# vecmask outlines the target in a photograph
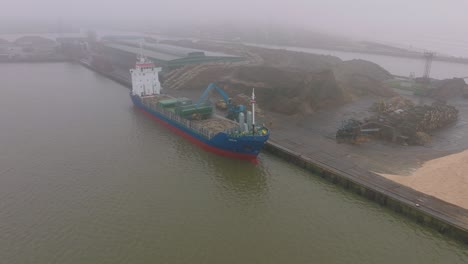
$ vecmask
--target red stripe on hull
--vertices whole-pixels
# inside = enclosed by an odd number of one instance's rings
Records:
[[[170,129],[170,130],[183,137],[205,150],[222,156],[244,160],[248,160],[252,162],[257,163],[257,157],[254,155],[237,153],[217,148],[209,145],[203,142],[189,134],[183,131],[161,119],[152,115],[152,114],[137,106],[135,107],[155,121],[161,124]]]

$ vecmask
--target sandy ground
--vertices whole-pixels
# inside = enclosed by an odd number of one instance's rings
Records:
[[[468,150],[465,151],[425,162],[422,167],[418,169],[410,176],[405,176],[382,174],[384,177],[414,189],[462,207],[468,209]]]

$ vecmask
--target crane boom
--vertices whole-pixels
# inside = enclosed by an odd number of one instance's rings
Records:
[[[214,83],[210,83],[194,106],[198,106],[197,107],[201,104],[206,101],[210,91],[214,89],[223,97],[223,99],[227,106],[228,111],[227,116],[227,118],[234,120],[238,120],[239,113],[247,111],[244,105],[234,105],[231,101],[231,100],[224,90],[223,90]]]
[[[229,98],[227,94],[219,87],[214,83],[210,83],[201,96],[197,102],[196,105],[197,106],[204,102],[207,98],[211,90],[214,89],[223,97],[223,99],[226,103],[227,105],[229,102]]]

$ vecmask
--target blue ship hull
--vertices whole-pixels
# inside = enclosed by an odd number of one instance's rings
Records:
[[[147,115],[159,123],[167,127],[177,134],[187,139],[206,150],[221,155],[234,158],[250,160],[255,160],[269,137],[268,129],[264,135],[251,135],[233,136],[229,135],[224,132],[220,132],[210,138],[204,136],[176,121],[171,119],[164,114],[148,107],[143,104],[140,97],[130,94],[131,98],[135,106],[137,107]]]

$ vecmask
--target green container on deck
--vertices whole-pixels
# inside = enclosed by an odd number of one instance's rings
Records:
[[[184,97],[185,98],[178,98],[177,100],[176,107],[179,107],[188,106],[193,104],[192,100],[189,99]]]
[[[158,105],[163,108],[168,108],[173,107],[177,104],[177,100],[175,97],[174,99],[170,99],[162,100],[158,102]]]
[[[159,106],[165,108],[165,109],[175,107],[183,106],[192,105],[192,100],[184,97],[182,98],[177,98],[162,100],[158,102]]]
[[[213,107],[209,105],[201,105],[197,107],[198,106],[192,105],[187,105],[189,106],[185,106],[179,107],[175,109],[175,113],[185,118],[191,119],[192,115],[197,115],[202,117],[206,117],[212,114],[213,111]]]

